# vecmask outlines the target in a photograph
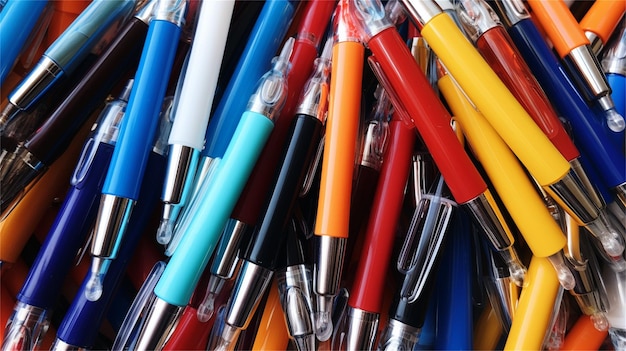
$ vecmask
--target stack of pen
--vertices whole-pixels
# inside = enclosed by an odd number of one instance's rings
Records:
[[[119,0],[0,0],[0,307],[2,350],[75,349],[202,350],[396,350],[441,349],[626,350],[626,1],[596,0],[586,6],[563,0]]]

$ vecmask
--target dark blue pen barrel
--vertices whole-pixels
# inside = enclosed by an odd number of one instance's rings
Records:
[[[89,233],[97,212],[100,194],[108,166],[113,153],[113,146],[109,144],[100,144],[90,167],[82,181],[70,189],[59,212],[42,245],[17,298],[24,303],[42,308],[49,309],[53,307],[58,296],[61,285],[74,263],[77,253]]]
[[[149,157],[147,168],[147,175],[142,183],[139,199],[134,209],[133,214],[129,223],[127,232],[116,259],[112,261],[103,283],[104,290],[102,296],[96,301],[87,300],[84,293],[89,277],[89,273],[85,278],[71,305],[57,331],[57,338],[68,344],[89,349],[93,347],[101,324],[106,316],[110,305],[113,299],[131,258],[142,235],[152,235],[155,229],[147,225],[156,208],[163,183],[166,161],[165,157],[152,152]]]
[[[291,217],[291,210],[296,200],[304,179],[307,170],[315,151],[321,135],[322,125],[321,121],[314,117],[306,115],[297,115],[292,124],[281,165],[277,174],[275,185],[265,211],[261,217],[260,225],[256,228],[250,241],[245,251],[244,258],[254,263],[270,269],[276,269],[277,259],[285,239],[285,228]]]
[[[553,104],[559,115],[567,120],[572,128],[573,139],[583,155],[587,155],[606,185],[612,188],[626,182],[626,159],[622,150],[611,142],[606,142],[612,139],[604,125],[604,116],[599,116],[590,108],[571,82],[556,57],[548,47],[540,33],[530,19],[526,19],[519,22],[508,29],[509,34],[533,73]]]
[[[621,74],[613,73],[608,73],[606,76],[610,86],[612,90],[612,97],[614,101],[616,110],[620,115],[625,116],[626,114],[626,76]]]

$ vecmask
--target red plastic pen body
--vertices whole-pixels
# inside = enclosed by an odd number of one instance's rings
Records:
[[[436,95],[425,76],[418,66],[402,39],[394,28],[387,28],[371,38],[367,44],[378,61],[380,67],[394,87],[395,92],[413,121],[440,171],[457,203],[463,204],[483,194],[487,188],[485,183],[459,142],[450,125],[450,115]]]

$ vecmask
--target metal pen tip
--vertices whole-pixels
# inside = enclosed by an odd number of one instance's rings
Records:
[[[301,335],[294,337],[294,342],[298,351],[312,351],[317,350],[316,339],[316,338],[315,334],[309,334],[305,335]]]

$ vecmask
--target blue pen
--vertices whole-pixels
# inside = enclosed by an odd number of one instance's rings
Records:
[[[16,117],[18,113],[29,108],[59,80],[63,76],[71,74],[101,40],[110,40],[111,35],[104,35],[111,30],[116,31],[130,17],[135,5],[135,0],[94,0],[47,49],[37,64],[12,92],[8,96],[7,102],[0,114],[0,130],[4,129],[9,122]]]
[[[7,2],[0,13],[0,84],[2,84],[13,68],[16,62],[27,43],[29,38],[33,35],[38,23],[48,15],[50,7],[48,0],[28,1],[12,0]]]
[[[127,234],[116,260],[112,261],[104,281],[104,287],[102,295],[97,301],[91,301],[86,298],[85,290],[89,289],[88,282],[90,277],[86,276],[81,286],[57,331],[57,337],[51,349],[56,350],[65,350],[88,349],[93,348],[100,326],[104,319],[133,254],[159,201],[159,192],[163,184],[166,162],[166,149],[161,146],[167,145],[167,138],[170,125],[168,114],[164,114],[161,120],[165,121],[162,125],[158,141],[150,154],[146,168],[146,173],[141,186],[138,203],[133,212],[133,216],[128,224]]]
[[[146,323],[142,326],[137,343],[137,349],[155,349],[164,344],[167,336],[176,324],[183,309],[188,303],[213,251],[221,233],[236,202],[274,125],[273,121],[279,114],[286,98],[287,88],[285,83],[294,39],[290,38],[286,43],[280,55],[273,60],[273,68],[262,77],[255,93],[251,96],[231,142],[223,158],[217,165],[209,182],[204,182],[199,192],[199,199],[193,212],[192,219],[181,229],[184,233],[178,247],[172,256],[154,290],[156,298],[148,315]]]
[[[622,203],[626,205],[626,160],[622,149],[607,140],[612,139],[603,123],[604,117],[596,114],[587,104],[568,77],[555,55],[547,45],[521,2],[517,0],[497,0],[494,6],[519,51],[560,115],[568,121],[572,128],[573,138],[582,154],[586,155],[604,181],[617,196]]]
[[[623,116],[626,112],[626,26],[622,20],[620,30],[607,44],[603,52],[601,63],[612,91],[612,97],[614,101],[617,112]],[[623,141],[623,132],[622,134],[622,143]]]
[[[112,155],[118,128],[123,116],[132,83],[131,81],[125,88],[118,99],[107,105],[97,123],[98,130],[87,140],[71,181],[71,186],[63,205],[41,248],[17,297],[18,302],[6,329],[2,350],[14,349],[15,345],[22,340],[26,340],[24,347],[31,349],[41,340],[49,322],[50,312],[56,302],[60,288],[59,282],[63,280],[71,268],[73,262],[95,218],[97,207],[97,202]]]
[[[154,16],[149,25],[148,32],[129,100],[125,118],[120,129],[120,138],[116,146],[103,189],[91,247],[92,261],[90,281],[86,290],[88,300],[97,300],[102,290],[102,281],[107,272],[108,260],[115,259],[125,232],[134,204],[138,198],[147,162],[159,122],[159,114],[165,94],[182,30],[181,26],[185,18],[187,7],[187,0],[160,0],[157,5]]]

